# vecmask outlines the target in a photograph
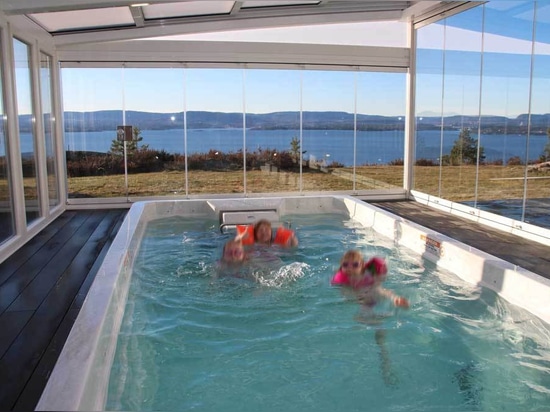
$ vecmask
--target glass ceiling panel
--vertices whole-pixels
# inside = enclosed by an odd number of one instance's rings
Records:
[[[230,13],[234,5],[235,1],[191,1],[189,2],[155,4],[149,5],[142,8],[145,19],[155,19],[179,17],[185,17],[203,15],[228,14]]]
[[[134,20],[128,7],[113,7],[111,8],[91,9],[31,14],[29,16],[37,23],[50,32],[80,29],[87,28],[85,29],[130,25],[134,25]]]
[[[310,5],[315,5],[320,3],[320,1],[245,1],[241,7],[241,9],[254,8],[268,7],[283,6]]]

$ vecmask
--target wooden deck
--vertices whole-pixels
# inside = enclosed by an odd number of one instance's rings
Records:
[[[127,210],[67,211],[4,262],[0,266],[0,410],[33,410],[37,403],[100,265],[126,214]],[[404,201],[400,202],[380,202],[375,204],[410,220],[431,228],[492,254],[527,268],[550,279],[550,247],[533,242],[487,228],[465,219],[458,218],[417,203]]]
[[[114,210],[67,211],[4,262],[0,266],[0,410],[34,410],[95,275],[127,212],[124,208]]]

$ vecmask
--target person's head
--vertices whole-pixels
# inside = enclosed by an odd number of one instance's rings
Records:
[[[271,243],[272,237],[272,228],[271,223],[267,220],[261,218],[254,226],[254,236],[256,243],[267,244]]]
[[[345,253],[341,259],[340,266],[340,270],[348,276],[353,277],[358,277],[362,276],[364,269],[364,260],[362,255],[359,251],[355,250],[350,250]]]
[[[225,243],[223,248],[222,259],[224,262],[233,263],[240,262],[244,260],[245,256],[244,249],[241,241],[235,240],[230,240]]]

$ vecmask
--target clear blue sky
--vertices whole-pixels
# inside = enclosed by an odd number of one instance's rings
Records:
[[[405,74],[336,72],[314,71],[263,70],[221,69],[63,69],[64,99],[65,111],[91,111],[100,109],[119,109],[124,106],[128,110],[156,112],[180,112],[184,109],[227,112],[242,112],[245,104],[247,112],[262,113],[300,109],[300,85],[303,85],[302,106],[303,110],[354,112],[354,92],[356,81],[358,93],[357,105],[361,112],[386,115],[404,115]],[[402,107],[395,107],[397,102],[403,102]],[[372,98],[384,95],[384,99]]]

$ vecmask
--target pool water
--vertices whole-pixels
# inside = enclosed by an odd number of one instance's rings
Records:
[[[299,248],[288,250],[259,248],[251,252],[251,263],[242,276],[220,276],[216,266],[224,243],[232,235],[220,233],[216,222],[174,217],[149,222],[137,257],[109,384],[106,410],[293,411],[419,411],[542,411],[550,406],[550,327],[526,311],[507,303],[493,292],[471,285],[342,215],[288,215],[300,241]],[[396,309],[383,302],[376,308],[376,318],[366,315],[355,300],[329,284],[345,249],[359,248],[367,256],[379,255],[388,259],[389,273],[386,287],[411,300],[410,310]]]

